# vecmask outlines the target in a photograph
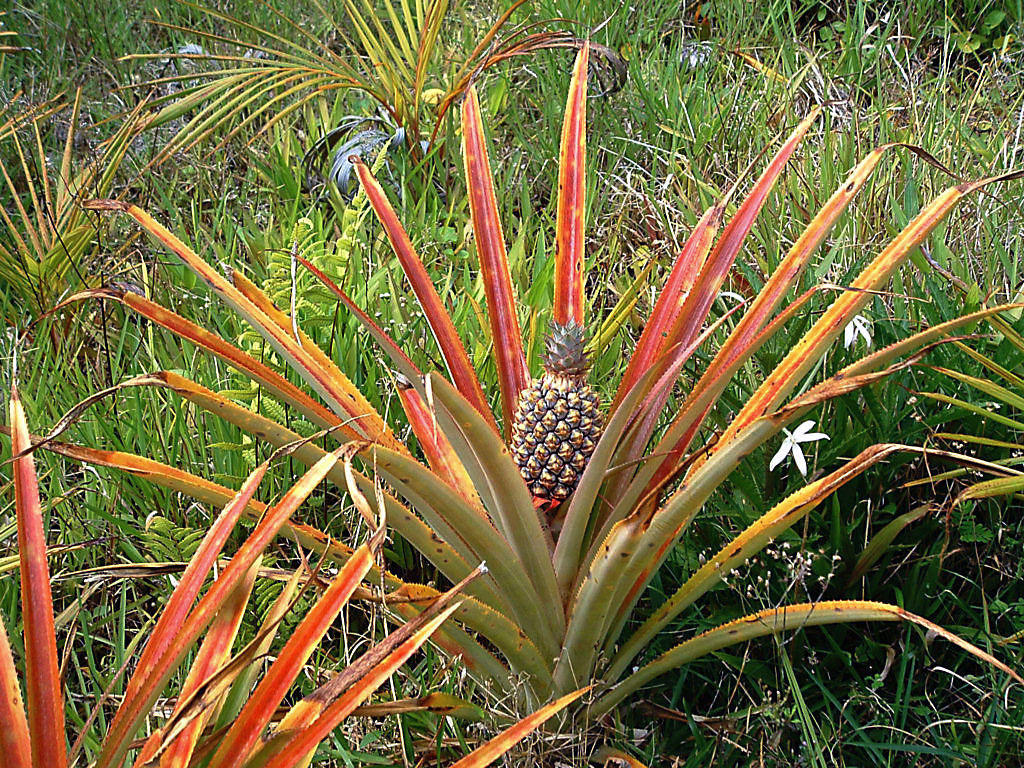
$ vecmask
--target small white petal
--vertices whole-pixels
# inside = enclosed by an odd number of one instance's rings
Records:
[[[824,439],[826,440],[830,440],[830,437],[824,433],[817,432],[803,435],[797,442],[811,442]]]
[[[816,425],[814,420],[806,420],[800,424],[794,429],[792,434],[795,440],[801,440],[803,435]]]
[[[844,347],[849,348],[854,345],[859,337],[863,337],[868,347],[870,347],[872,342],[870,330],[871,326],[870,321],[860,315],[855,315],[846,326],[844,330]]]
[[[804,455],[802,449],[796,444],[794,444],[792,452],[793,460],[801,474],[806,477],[807,471],[807,467]]]
[[[769,467],[769,471],[776,469],[791,451],[795,445],[790,438],[787,437],[783,442],[779,449],[770,462]]]
[[[867,346],[871,348],[872,342],[872,338],[866,321],[858,330],[860,334],[865,340]]]

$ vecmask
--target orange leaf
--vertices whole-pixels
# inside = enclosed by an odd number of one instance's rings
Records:
[[[429,638],[460,605],[456,604],[447,608],[402,642],[383,659],[368,670],[366,674],[325,707],[322,702],[316,701],[317,691],[298,704],[292,712],[304,712],[308,709],[319,714],[312,722],[293,728],[287,717],[281,724],[282,734],[280,743],[276,744],[272,741],[269,746],[276,751],[265,764],[265,768],[291,768],[296,765],[339,725],[355,708],[383,683],[417,650],[426,642]]]
[[[389,335],[333,281],[321,270],[300,255],[297,260],[309,271],[328,289],[335,294],[369,331],[407,377],[414,373],[417,377],[422,375],[415,364]]]
[[[466,397],[497,432],[497,426],[470,360],[451,318],[439,296],[427,272],[382,188],[365,165],[357,160],[355,167],[363,188],[415,293],[444,359],[453,382],[462,394]]]
[[[124,212],[131,216],[146,230],[180,258],[206,285],[267,339],[277,352],[287,359],[296,372],[334,408],[344,414],[360,435],[374,440],[382,438],[387,443],[388,431],[382,419],[349,380],[336,369],[325,368],[320,357],[311,353],[292,337],[290,328],[266,313],[269,308],[264,301],[261,306],[253,301],[259,296],[246,296],[166,228],[138,206],[114,200],[90,200],[84,204],[88,209]]]
[[[341,423],[339,417],[273,370],[218,336],[155,303],[133,293],[119,291],[109,288],[100,288],[77,293],[58,305],[58,309],[68,304],[92,298],[115,300],[149,320],[165,328],[181,338],[215,355],[262,386],[267,388],[275,398],[296,408],[315,424],[323,428],[333,427]],[[360,436],[349,427],[343,427],[341,431],[353,440]]]
[[[187,567],[159,618],[138,662],[135,672],[130,679],[122,702],[108,730],[107,738],[97,765],[102,766],[120,765],[136,730],[147,715],[152,702],[160,692],[160,673],[170,674],[169,661],[160,670],[159,665],[177,646],[183,654],[205,626],[186,622],[193,603],[242,512],[254,494],[267,469],[267,464],[262,464],[253,471],[242,488],[226,506],[210,528]]]
[[[25,711],[21,695],[20,687],[8,638],[2,619],[0,619],[0,768],[31,768],[31,743]]]
[[[20,563],[22,605],[24,625],[27,712],[33,765],[63,768],[67,763],[65,724],[53,615],[52,597],[46,551],[46,540],[33,457],[28,451],[31,445],[24,413],[15,384],[10,395],[10,419],[12,434],[13,469]]]
[[[582,696],[590,687],[586,687],[575,691],[560,698],[521,720],[514,725],[454,764],[451,768],[482,768],[489,765],[551,717]]]
[[[207,678],[215,674],[230,657],[231,649],[245,614],[262,558],[258,558],[242,581],[235,589],[211,625],[179,694],[176,710],[183,705]],[[161,768],[186,768],[205,726],[216,713],[211,709],[190,720],[176,737],[161,760]]]
[[[369,440],[379,442],[394,450],[405,451],[405,447],[393,435],[389,427],[361,392],[339,368],[329,356],[292,322],[292,318],[277,308],[268,296],[238,270],[232,272],[232,282],[240,293],[262,312],[266,320],[275,325],[296,348],[301,351],[324,380],[331,382],[333,390],[343,394],[346,402],[345,410]],[[294,359],[302,360],[297,352]]]
[[[826,347],[837,338],[854,314],[873,298],[873,292],[882,288],[895,270],[944,218],[962,198],[991,183],[1020,177],[1024,172],[1018,172],[958,185],[948,189],[926,206],[904,229],[858,276],[847,291],[841,294],[766,379],[731,423],[714,450],[720,450],[741,430],[761,415],[777,407],[796,384],[814,365]]]
[[[564,325],[571,320],[582,326],[584,322],[584,264],[586,165],[586,99],[589,51],[589,43],[585,43],[577,56],[569,89],[562,130],[560,156],[556,232],[556,245],[553,313],[555,322]]]
[[[470,87],[462,107],[463,147],[464,164],[477,252],[484,285],[498,376],[501,388],[504,423],[507,431],[512,423],[520,392],[528,386],[530,379],[523,350],[514,294],[501,224],[499,218],[478,100],[475,88]]]

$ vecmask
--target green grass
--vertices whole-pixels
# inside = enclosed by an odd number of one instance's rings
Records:
[[[727,289],[751,296],[815,210],[863,153],[890,140],[917,144],[958,175],[973,178],[1024,166],[1024,70],[1019,42],[1000,52],[997,33],[1024,35],[1020,2],[1011,2],[994,30],[984,24],[998,4],[918,2],[912,10],[886,14],[869,3],[701,3],[707,24],[694,24],[694,7],[657,0],[634,4],[539,1],[520,11],[519,20],[567,17],[628,62],[629,78],[622,90],[590,100],[589,289],[597,316],[610,310],[652,258],[658,262],[641,290],[636,317],[646,316],[671,261],[694,220],[813,105],[827,101],[826,111],[765,208]],[[1010,765],[1024,748],[1020,694],[959,653],[907,627],[824,628],[718,655],[645,692],[644,701],[682,713],[681,720],[657,718],[655,732],[634,750],[653,765],[673,754],[689,765],[984,766]],[[838,493],[767,558],[731,579],[705,615],[672,629],[652,652],[744,610],[775,606],[784,594],[893,600],[985,646],[1024,627],[1020,503],[991,501],[949,520],[940,511],[907,526],[865,577],[848,586],[846,576],[874,533],[925,500],[949,501],[956,486],[900,487],[935,468],[909,456],[873,470]],[[160,136],[142,141],[121,171],[117,195],[141,203],[213,261],[231,264],[287,293],[278,268],[299,218],[310,217],[315,236],[331,245],[346,236],[347,260],[339,274],[358,302],[379,311],[421,365],[438,365],[428,334],[372,217],[348,222],[337,194],[317,203],[319,167],[307,179],[302,153],[343,115],[367,111],[367,100],[353,93],[302,111],[251,148],[236,140],[212,156],[204,146],[154,170],[145,167]],[[169,521],[174,540],[203,529],[211,512],[146,484],[41,455],[55,545],[89,542],[56,558],[57,610],[66,610],[66,685],[90,701],[106,688],[169,586],[163,578],[87,582],[73,573],[88,567],[166,559],[172,542],[146,521],[154,515]],[[91,127],[78,151],[89,154],[116,124],[102,122],[135,105],[142,93],[118,88],[159,73],[122,55],[175,50],[195,39],[148,24],[147,19],[209,26],[209,18],[167,0],[125,7],[51,0],[15,6],[2,20],[27,50],[0,55],[0,82],[20,84],[27,104],[82,86]],[[550,296],[557,144],[570,52],[553,51],[501,65],[478,82],[515,281],[524,304],[540,308],[528,321],[528,353],[534,362]],[[214,390],[236,389],[241,377],[114,307],[89,304],[76,314],[64,344],[52,344],[45,323],[18,343],[4,339],[4,359],[15,359],[32,427],[43,433],[85,395],[131,376],[164,368],[179,369]],[[965,299],[920,254],[869,311],[876,347],[980,304],[1014,297],[1022,284],[1024,214],[1019,182],[963,205],[928,243],[928,255],[971,289]],[[489,392],[495,390],[487,327],[474,310],[484,300],[465,226],[468,218],[455,129],[445,125],[442,144],[418,166],[397,155],[382,169],[396,207],[441,286]],[[80,443],[139,452],[234,484],[252,464],[236,431],[160,392],[127,390],[91,408],[66,434]],[[879,439],[922,445],[934,430],[1001,433],[969,412],[940,413],[912,393],[927,389],[969,399],[973,394],[918,367],[814,414],[832,440],[820,445],[813,466],[825,470]],[[801,286],[843,282],[929,199],[956,179],[896,148],[823,248]],[[232,340],[245,331],[164,254],[119,221],[103,233],[108,272]],[[768,473],[765,451],[711,504],[650,590],[649,605],[674,588],[700,556],[803,481],[791,472]],[[391,373],[353,319],[312,295],[303,317],[323,320],[308,329],[384,412],[395,412]],[[395,681],[395,697],[456,685],[459,676],[432,652]],[[411,752],[415,738],[463,738],[442,722],[413,718],[363,740]],[[640,326],[632,318],[595,361],[594,382],[614,382]],[[809,314],[774,341],[739,376],[750,391],[812,319]],[[322,497],[306,511],[312,521],[346,537],[343,503]],[[0,606],[14,637],[19,614],[14,570],[0,575]],[[953,347],[933,351],[928,361],[978,374],[978,366]],[[303,3],[279,0],[275,6],[324,35],[323,22]],[[488,11],[472,3],[452,10],[450,24],[478,28]],[[15,551],[6,492],[0,518],[0,556]],[[360,764],[353,745],[339,740],[324,764]],[[261,3],[238,3],[254,23],[273,26],[276,17]],[[625,713],[618,740],[652,720],[643,710]],[[396,541],[391,557],[411,571],[425,567]],[[797,551],[814,555],[802,581],[791,573]],[[990,648],[1002,658],[1021,661],[1020,644]],[[854,354],[837,347],[824,366],[832,371]],[[735,51],[753,56],[782,78],[753,69]],[[989,354],[1009,354],[985,337],[971,341]],[[69,721],[76,730],[90,712],[76,703]],[[294,564],[295,549],[286,543],[278,557]],[[58,118],[46,140],[58,148]],[[102,713],[90,733],[103,732]]]

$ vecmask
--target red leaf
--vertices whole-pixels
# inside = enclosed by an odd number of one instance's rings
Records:
[[[570,85],[563,125],[560,156],[556,233],[557,247],[555,265],[554,300],[553,311],[555,322],[565,325],[571,320],[582,326],[584,322],[584,245],[586,169],[585,165],[586,143],[586,99],[589,47],[587,42],[580,51],[576,60]]]
[[[506,431],[510,428],[521,391],[529,385],[530,379],[523,350],[514,294],[501,224],[499,218],[476,90],[471,87],[463,103],[462,114],[464,162],[475,240],[485,291],[499,381],[501,386],[503,415]]]
[[[671,273],[642,332],[619,386],[610,412],[614,411],[625,396],[660,356],[671,328],[704,265],[720,223],[725,204],[719,204],[706,211],[687,240],[675,262]]]
[[[31,737],[32,765],[62,768],[67,764],[64,712],[56,644],[51,587],[46,552],[46,538],[32,453],[22,455],[31,445],[25,417],[16,386],[12,386],[10,402],[10,417],[12,436],[13,467],[23,610],[26,677],[27,718]]]
[[[31,768],[31,743],[25,711],[13,658],[6,631],[0,619],[0,765],[4,768]]]
[[[365,164],[357,160],[355,164],[357,174],[370,202],[415,293],[440,349],[454,384],[459,390],[497,431],[497,426],[464,346],[456,330],[451,317],[445,308],[424,266],[383,190]]]

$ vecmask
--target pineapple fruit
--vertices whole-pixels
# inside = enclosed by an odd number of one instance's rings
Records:
[[[584,349],[585,341],[584,328],[571,320],[567,325],[553,323],[551,332],[547,340],[543,374],[521,393],[516,410],[512,433],[512,451],[523,478],[534,496],[545,500],[562,501],[575,489],[600,436],[602,420],[598,395],[586,382],[590,364]]]

